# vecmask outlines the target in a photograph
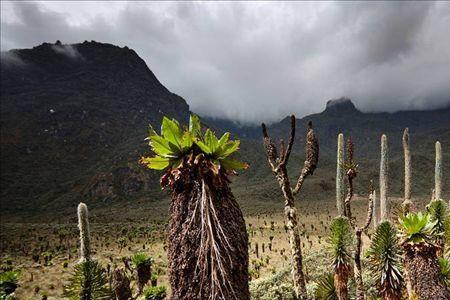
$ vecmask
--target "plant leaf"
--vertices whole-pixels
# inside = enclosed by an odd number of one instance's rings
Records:
[[[142,163],[147,165],[148,168],[158,170],[163,170],[168,167],[171,161],[169,158],[159,157],[161,156],[157,156],[153,157],[149,157],[143,158],[141,160]]]
[[[150,138],[155,135],[158,135],[154,129],[151,124],[149,124],[148,131],[148,138]]]
[[[248,164],[230,158],[226,158],[222,160],[220,160],[221,167],[222,166],[227,170],[237,170],[246,169],[249,167]]]
[[[157,155],[165,157],[177,157],[182,153],[181,149],[168,141],[162,137],[158,135],[154,135],[150,137],[151,145],[152,149]]]
[[[182,152],[184,153],[188,152],[191,148],[193,144],[194,138],[192,135],[192,133],[188,131],[187,131],[183,133],[181,144],[182,148]]]
[[[179,125],[177,121],[171,120],[166,117],[164,117],[162,122],[161,133],[164,138],[169,142],[175,145],[176,146],[181,150],[181,145],[182,133]]]
[[[203,152],[207,154],[211,154],[212,153],[210,148],[206,144],[199,140],[196,140],[195,143]]]
[[[198,116],[194,114],[192,114],[190,115],[189,126],[189,132],[191,132],[194,138],[201,135],[201,125],[200,120]]]
[[[237,151],[239,149],[240,141],[238,140],[234,140],[236,141],[230,141],[226,142],[224,146],[221,147],[220,151],[217,152],[217,157],[223,159]]]
[[[218,147],[218,140],[214,133],[209,129],[207,129],[207,130],[204,137],[204,143],[207,145],[211,152],[211,154],[214,154],[216,151]]]
[[[226,143],[227,142],[228,142],[230,135],[230,134],[231,133],[227,132],[219,139],[218,143],[218,147],[223,147]]]

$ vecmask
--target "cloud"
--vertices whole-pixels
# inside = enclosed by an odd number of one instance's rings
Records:
[[[1,65],[14,66],[19,66],[21,67],[26,65],[26,63],[13,51],[2,51],[1,54],[0,58],[1,60]]]
[[[112,4],[75,2],[66,3],[52,2],[10,2],[2,5],[1,41],[3,49],[31,47],[41,43],[59,40],[68,43],[96,40],[133,48],[145,61],[165,86],[186,99],[192,110],[204,115],[229,118],[243,122],[275,121],[293,112],[299,116],[321,111],[328,99],[343,96],[350,97],[360,109],[367,111],[393,111],[403,109],[433,109],[450,103],[450,39],[447,32],[450,27],[450,4],[443,2],[372,2],[368,3],[342,2],[228,2],[132,3],[116,2]]]
[[[63,45],[60,43],[56,43],[58,44],[52,45],[52,49],[56,52],[58,53],[66,56],[73,59],[78,59],[82,57],[80,53],[78,51],[75,46],[69,45]]]

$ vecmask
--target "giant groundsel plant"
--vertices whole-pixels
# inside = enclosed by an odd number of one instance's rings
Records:
[[[152,169],[165,171],[160,180],[162,188],[168,187],[171,191],[170,215],[168,230],[168,241],[169,279],[173,300],[190,299],[235,299],[249,300],[248,274],[248,238],[244,218],[228,184],[229,180],[228,176],[237,170],[246,168],[248,165],[233,158],[239,149],[240,144],[239,140],[230,140],[230,133],[225,133],[219,139],[209,128],[203,131],[199,117],[191,114],[188,128],[183,126],[173,119],[163,117],[160,135],[150,126],[148,139],[154,156],[141,158],[141,163]]]
[[[367,252],[369,263],[369,268],[371,275],[373,275],[378,286],[379,292],[383,299],[401,299],[402,295],[402,289],[403,281],[401,265],[401,249],[399,245],[398,233],[395,227],[388,221],[383,221],[377,228],[372,239],[371,244]]]

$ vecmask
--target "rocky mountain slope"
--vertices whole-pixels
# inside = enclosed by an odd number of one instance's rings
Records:
[[[45,43],[32,49],[14,50],[2,53],[1,66],[1,213],[0,217],[19,222],[36,220],[44,214],[44,221],[65,221],[65,215],[72,215],[78,201],[86,201],[96,214],[104,216],[104,221],[131,219],[137,214],[141,217],[164,216],[167,206],[166,195],[160,191],[158,182],[159,174],[144,169],[135,162],[148,151],[145,139],[148,123],[158,127],[164,114],[186,122],[190,110],[185,100],[167,90],[158,80],[145,63],[133,50],[92,41],[71,45]],[[413,194],[427,198],[433,183],[434,157],[434,142],[438,139],[442,142],[444,155],[444,195],[449,195],[450,183],[450,107],[433,111],[408,111],[392,113],[366,113],[359,111],[348,98],[329,101],[324,111],[297,120],[297,136],[289,170],[294,178],[301,168],[304,144],[303,140],[307,122],[313,121],[321,145],[321,156],[317,173],[307,181],[300,197],[307,200],[320,201],[333,198],[334,188],[336,135],[340,132],[353,138],[360,172],[356,182],[356,192],[364,194],[370,179],[378,180],[379,135],[386,132],[390,143],[392,194],[400,195],[402,187],[402,162],[401,135],[405,127],[410,127],[413,158]],[[234,191],[245,212],[251,213],[268,211],[279,205],[281,210],[280,192],[266,164],[259,126],[240,126],[228,120],[204,118],[204,122],[218,131],[229,131],[243,139],[241,157],[250,164],[250,169],[234,179]],[[284,137],[289,131],[289,117],[271,125],[269,129],[273,137]]]
[[[95,198],[107,203],[111,198],[134,196],[138,193],[148,189],[148,183],[153,181],[149,172],[144,172],[136,167],[136,161],[147,148],[144,141],[149,123],[158,126],[164,114],[186,121],[189,114],[189,108],[184,99],[168,91],[158,80],[145,63],[133,50],[92,41],[74,45],[50,44],[46,43],[31,49],[15,50],[2,53],[1,80],[1,214],[37,212],[54,208],[61,210],[74,207],[75,203],[85,198]]]

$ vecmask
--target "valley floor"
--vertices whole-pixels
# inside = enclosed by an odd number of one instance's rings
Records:
[[[42,296],[48,295],[48,299],[60,299],[65,284],[78,260],[78,231],[76,223],[56,224],[2,223],[1,228],[1,253],[2,269],[11,267],[22,270],[19,285],[16,294],[18,299],[42,299]],[[118,266],[124,267],[124,261],[137,252],[145,252],[154,258],[153,273],[158,275],[158,283],[167,284],[167,263],[165,239],[165,223],[160,221],[142,223],[138,222],[116,223],[96,223],[94,219],[91,225],[91,238],[94,255],[109,271]],[[289,267],[290,251],[287,234],[284,227],[284,217],[281,211],[270,214],[254,214],[246,217],[247,229],[249,234],[250,272],[252,280],[263,277]],[[299,224],[302,236],[302,246],[306,258],[305,262],[306,274],[312,281],[324,272],[329,271],[329,262],[310,260],[320,254],[326,258],[328,228],[331,221],[336,215],[333,200],[316,202],[298,203],[299,217]],[[360,224],[365,221],[367,205],[367,199],[357,197],[353,203],[353,210]],[[373,230],[373,226],[370,226],[369,235]],[[394,207],[400,202],[397,198]]]

